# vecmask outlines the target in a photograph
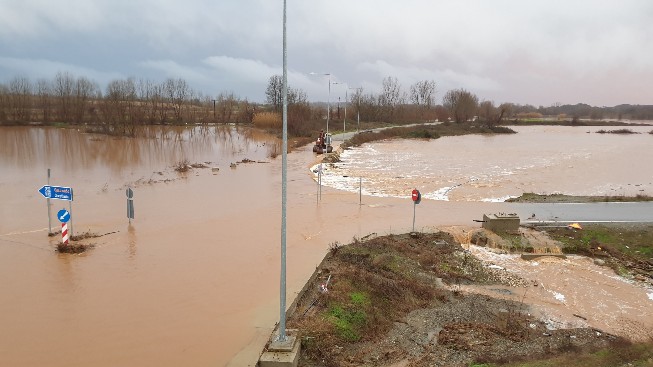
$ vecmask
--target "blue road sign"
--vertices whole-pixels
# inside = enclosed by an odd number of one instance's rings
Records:
[[[57,218],[63,223],[67,223],[70,219],[71,217],[69,212],[65,209],[60,209],[57,214]]]
[[[63,187],[55,186],[45,185],[38,190],[45,198],[57,199],[62,200],[73,201],[73,192],[72,188],[68,187]]]

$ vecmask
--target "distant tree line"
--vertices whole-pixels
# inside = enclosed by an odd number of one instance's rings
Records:
[[[282,100],[282,79],[280,75],[271,76],[265,91],[267,105],[251,103],[236,96],[231,92],[223,92],[214,97],[204,95],[193,90],[185,80],[171,78],[159,83],[149,80],[130,78],[112,80],[103,91],[94,81],[84,77],[76,77],[66,72],[60,72],[52,79],[39,79],[34,82],[23,76],[15,77],[4,84],[0,84],[0,124],[55,123],[89,124],[94,130],[109,133],[132,134],[138,126],[155,124],[252,123],[257,112],[281,114]],[[441,96],[442,104],[436,104],[438,90],[434,80],[421,80],[406,88],[394,77],[388,76],[382,80],[381,91],[368,93],[362,88],[350,88],[347,104],[349,119],[359,114],[362,121],[399,124],[435,121],[452,121],[458,123],[474,121],[492,126],[508,119],[535,119],[553,115],[560,119],[629,119],[646,120],[653,119],[653,105],[622,105],[611,107],[595,107],[585,104],[567,105],[555,104],[549,107],[504,103],[497,106],[493,101],[481,100],[473,93],[464,89],[449,90]],[[312,136],[322,125],[327,113],[325,103],[309,103],[307,94],[302,89],[288,88],[288,129],[292,136]],[[343,119],[339,103],[331,103],[329,114],[334,121]]]
[[[24,124],[34,122],[49,124],[56,123],[89,124],[94,125],[100,131],[127,134],[139,125],[154,124],[213,123],[251,122],[254,113],[255,105],[237,97],[232,92],[224,92],[215,97],[206,96],[196,92],[182,79],[168,79],[160,83],[149,80],[131,78],[114,80],[109,83],[104,91],[94,82],[85,77],[76,77],[66,72],[60,72],[52,79],[39,79],[34,82],[23,76],[15,77],[5,84],[0,84],[0,124]]]

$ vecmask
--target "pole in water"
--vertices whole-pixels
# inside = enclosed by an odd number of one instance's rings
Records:
[[[322,183],[321,185],[322,180],[322,176],[323,168],[322,163],[320,163],[318,169],[318,199],[321,200],[321,189]]]
[[[61,231],[62,235],[62,242],[64,246],[67,246],[69,242],[69,235],[67,227],[67,223],[63,222],[61,223],[62,229]]]
[[[359,205],[362,205],[362,177],[360,177],[359,180]]]
[[[51,223],[51,205],[50,198],[47,198],[46,202],[48,213],[48,233],[49,235],[52,234]],[[49,167],[47,170],[47,183],[49,187],[50,181],[50,173],[51,171]]]
[[[72,239],[73,233],[73,229],[72,212],[72,200],[70,200],[69,203],[69,211],[71,216],[70,225],[70,236]],[[72,188],[71,190],[71,197],[72,195]]]
[[[134,210],[133,195],[133,191],[129,186],[126,190],[127,202],[127,215],[129,222],[130,225],[131,223],[131,219],[134,219]]]

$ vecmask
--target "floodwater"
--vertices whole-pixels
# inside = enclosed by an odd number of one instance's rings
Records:
[[[594,264],[590,258],[579,256],[569,256],[565,259],[552,257],[543,257],[530,261],[521,260],[520,255],[495,253],[486,248],[471,245],[470,250],[476,257],[485,261],[495,268],[508,271],[530,281],[528,286],[521,288],[512,288],[492,286],[462,286],[467,291],[485,294],[496,297],[503,297],[527,304],[533,305],[531,312],[544,321],[549,329],[590,327],[637,341],[649,341],[652,334],[653,326],[653,290],[647,289],[633,281],[617,276],[611,268]]]
[[[54,128],[18,127],[0,128],[0,189],[4,195],[0,211],[0,308],[0,366],[105,366],[128,365],[151,366],[252,366],[279,316],[279,271],[281,164],[278,140],[249,128],[227,126],[200,128],[150,128],[142,138],[118,138]],[[312,168],[317,160],[308,146],[288,156],[288,300],[289,304],[334,241],[345,243],[371,233],[384,234],[426,230],[445,225],[471,224],[485,212],[506,211],[509,204],[481,200],[517,195],[519,191],[580,193],[611,192],[652,194],[650,134],[627,136],[585,134],[590,128],[535,128],[511,136],[442,138],[432,142],[377,142],[353,151],[343,166],[360,167],[339,176],[364,177],[362,203],[356,186],[339,190],[334,170],[327,170],[320,198]],[[48,183],[47,168],[51,169],[50,185],[73,187],[74,202],[51,200],[52,231],[60,225],[54,214],[61,208],[70,209],[74,234],[89,232],[100,236],[84,240],[96,246],[82,255],[57,254],[54,249],[59,237],[48,237],[48,208],[38,189]],[[125,188],[134,189],[135,220],[127,222]],[[195,168],[181,175],[172,168],[181,162],[204,163],[210,168]],[[413,187],[421,187],[425,199],[416,208],[407,197]],[[444,187],[456,187],[446,193],[447,201],[434,194]]]
[[[442,138],[423,142],[418,145],[401,140],[389,140],[351,149],[341,155],[342,162],[324,173],[323,184],[358,193],[361,176],[364,194],[408,198],[412,188],[419,188],[424,199],[463,201],[502,201],[529,191],[543,194],[562,193],[573,195],[653,195],[653,156],[651,127],[632,126],[628,128],[641,134],[630,135],[598,134],[598,130],[611,130],[604,127],[571,127],[538,126],[534,127],[514,127],[518,135],[472,135]]]

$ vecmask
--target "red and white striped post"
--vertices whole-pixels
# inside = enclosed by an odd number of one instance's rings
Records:
[[[62,226],[62,231],[61,229],[62,237],[62,242],[64,245],[68,245],[69,239],[69,237],[67,223],[62,222],[61,224]]]

